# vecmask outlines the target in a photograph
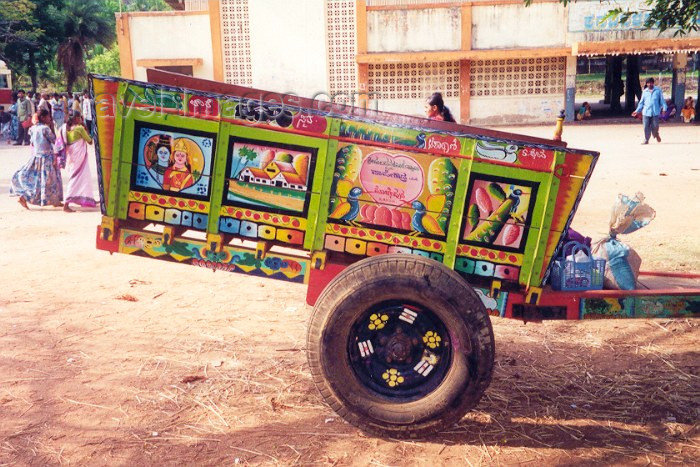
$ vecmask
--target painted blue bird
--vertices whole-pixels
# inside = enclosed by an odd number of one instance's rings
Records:
[[[331,218],[341,220],[347,222],[352,222],[358,215],[360,211],[359,198],[363,192],[361,188],[357,187],[353,187],[350,191],[345,201],[342,201],[329,216]]]
[[[414,201],[411,205],[415,212],[412,218],[411,225],[415,231],[423,234],[427,233],[435,235],[444,235],[443,231],[436,219],[429,215],[427,215],[426,209],[422,202],[418,201]]]
[[[520,197],[523,193],[522,190],[518,189],[512,189],[512,186],[511,188],[512,190],[509,196],[508,195],[509,199],[513,200],[513,204],[510,210],[511,214],[515,213],[520,203]]]

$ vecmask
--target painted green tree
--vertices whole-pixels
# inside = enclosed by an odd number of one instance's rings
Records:
[[[238,151],[238,158],[236,162],[236,166],[233,172],[233,178],[237,178],[242,171],[250,164],[257,159],[258,155],[256,151],[243,145]]]

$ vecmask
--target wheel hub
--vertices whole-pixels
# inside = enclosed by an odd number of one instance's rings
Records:
[[[379,394],[395,400],[411,401],[424,396],[436,388],[444,378],[451,361],[451,346],[448,339],[449,335],[445,326],[435,313],[418,305],[392,301],[378,304],[369,309],[353,326],[348,343],[348,350],[352,367],[361,382]]]
[[[387,363],[396,362],[405,362],[411,355],[413,348],[413,342],[411,338],[402,332],[402,328],[397,328],[396,332],[389,340],[386,346],[388,356]]]

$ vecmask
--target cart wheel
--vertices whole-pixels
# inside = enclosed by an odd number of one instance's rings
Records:
[[[347,268],[326,287],[316,304],[307,334],[307,350],[310,369],[315,383],[325,401],[346,421],[370,433],[395,437],[416,437],[428,435],[454,424],[478,403],[491,380],[495,348],[492,326],[484,305],[474,291],[458,274],[432,259],[404,254],[387,254],[363,260]]]

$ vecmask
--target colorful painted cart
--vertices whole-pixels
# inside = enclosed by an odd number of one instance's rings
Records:
[[[308,284],[307,302],[314,307],[306,340],[310,370],[324,400],[346,420],[370,432],[394,436],[421,436],[453,424],[477,404],[491,381],[495,348],[489,314],[527,320],[649,316],[697,316],[700,311],[699,278],[686,278],[681,287],[665,290],[554,292],[545,287],[555,258],[596,163],[598,153],[568,148],[565,143],[344,106],[149,70],[149,84],[96,75],[90,78],[95,105],[98,170],[103,218],[97,233],[98,249]]]

